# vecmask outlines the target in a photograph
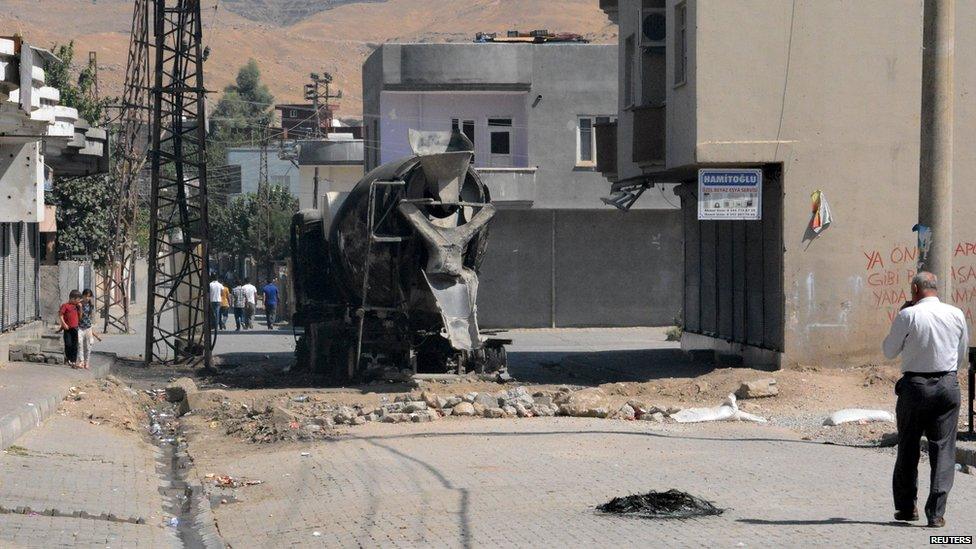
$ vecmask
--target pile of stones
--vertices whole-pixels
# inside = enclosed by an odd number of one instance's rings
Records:
[[[404,423],[409,422],[420,423],[434,421],[446,416],[497,418],[515,418],[565,416],[657,421],[662,423],[667,416],[677,412],[678,408],[662,408],[634,400],[612,410],[608,406],[608,395],[600,388],[590,388],[575,390],[565,387],[555,391],[539,391],[531,394],[525,387],[517,387],[496,393],[481,392],[470,392],[447,397],[428,392],[399,395],[391,402],[374,407],[352,406],[339,406],[323,415],[317,414],[323,427],[332,427],[338,425],[361,425],[367,422]]]

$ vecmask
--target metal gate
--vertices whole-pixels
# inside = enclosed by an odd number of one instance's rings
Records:
[[[685,236],[684,260],[685,264],[684,329],[689,332],[775,351],[782,351],[784,346],[783,244],[782,187],[781,168],[777,165],[763,168],[762,219],[757,221],[698,221],[697,187],[696,183],[686,183],[680,187]]]

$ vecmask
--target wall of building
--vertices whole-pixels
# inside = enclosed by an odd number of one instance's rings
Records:
[[[499,210],[490,228],[489,250],[480,274],[479,321],[484,328],[670,325],[680,314],[682,273],[680,258],[682,244],[679,212],[635,211],[630,212],[581,210]]]
[[[260,147],[235,147],[227,149],[227,164],[241,165],[241,181],[243,193],[257,193],[260,170]],[[279,159],[277,147],[269,147],[267,156],[268,164],[268,177],[271,184],[278,184],[278,178],[287,178],[287,187],[293,196],[299,196],[300,190],[300,181],[298,170],[291,161]]]
[[[529,162],[539,168],[536,176],[537,188],[535,207],[567,209],[608,209],[599,199],[608,194],[603,176],[592,167],[577,167],[577,133],[578,115],[591,115],[614,116],[617,108],[617,86],[616,47],[611,45],[573,44],[554,44],[532,48],[532,88],[527,96],[529,119],[528,124]]]
[[[381,100],[380,151],[381,164],[412,155],[408,139],[409,130],[440,131],[450,131],[453,118],[475,120],[475,166],[490,166],[488,129],[487,122],[489,118],[513,118],[512,162],[515,167],[524,167],[529,165],[525,92],[492,92],[488,93],[468,92],[447,93],[441,92],[382,92]]]
[[[716,0],[688,1],[695,14],[694,61],[688,78],[694,78],[694,159],[697,165],[782,163],[783,169],[783,297],[785,341],[784,365],[809,364],[837,365],[881,360],[879,342],[906,296],[917,259],[916,236],[911,229],[917,221],[922,19],[922,0],[864,0],[852,3],[839,0],[743,0],[733,3]],[[954,244],[955,290],[947,299],[965,310],[971,323],[976,299],[976,229],[970,228],[968,206],[976,192],[965,180],[968,168],[976,167],[974,108],[968,97],[976,86],[976,66],[964,57],[956,56],[956,99]],[[809,231],[812,192],[822,190],[831,205],[833,224],[818,236]],[[965,24],[976,16],[976,3],[957,3],[956,52],[976,46],[976,37]],[[685,126],[669,127],[669,139],[687,140]],[[669,111],[685,91],[684,87],[672,90],[668,104]],[[669,149],[669,166],[681,166],[686,160],[673,160]]]
[[[319,207],[323,204],[322,196],[328,192],[350,192],[355,185],[364,175],[363,165],[327,165],[318,167],[319,189]],[[307,209],[312,208],[313,201],[315,174],[316,166],[306,165],[299,168],[300,179],[299,204],[299,209]]]

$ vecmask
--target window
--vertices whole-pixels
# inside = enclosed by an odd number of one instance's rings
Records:
[[[475,141],[475,125],[474,120],[463,120],[456,118],[452,118],[452,130],[462,132],[474,145]]]
[[[624,71],[623,84],[624,104],[626,108],[634,105],[634,91],[635,83],[634,79],[635,57],[635,38],[632,34],[625,39],[624,54]]]
[[[611,123],[615,118],[610,116],[581,116],[578,118],[577,131],[577,144],[576,165],[582,167],[591,167],[596,165],[596,142],[595,125]]]
[[[492,167],[510,167],[513,165],[512,158],[512,140],[513,122],[511,118],[488,118],[489,144],[489,165]]]
[[[677,86],[684,84],[686,80],[687,66],[687,8],[686,3],[683,2],[675,6],[674,57],[674,85]]]

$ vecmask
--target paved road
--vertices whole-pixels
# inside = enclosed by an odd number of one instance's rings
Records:
[[[165,515],[155,461],[156,449],[140,440],[137,434],[127,435],[104,426],[94,426],[86,421],[60,416],[55,416],[17,441],[15,451],[0,454],[0,507],[7,511],[28,506],[35,514],[0,514],[0,547],[150,547],[167,548],[180,546],[174,531],[164,526]],[[71,516],[83,512],[93,518]],[[54,516],[44,516],[47,510],[55,510]]]
[[[237,490],[242,501],[219,507],[215,514],[225,540],[238,547],[316,546],[329,547],[479,547],[762,546],[926,546],[931,530],[892,524],[889,485],[893,458],[890,453],[804,442],[776,429],[735,424],[683,426],[569,418],[515,420],[446,420],[424,425],[368,424],[341,440],[310,445],[215,447],[206,432],[191,443],[198,469],[262,479],[267,483]],[[711,500],[727,510],[722,516],[682,521],[656,521],[600,515],[593,507],[615,496],[674,487]],[[976,478],[959,473],[950,501],[946,534],[976,534],[971,515],[976,502]]]

